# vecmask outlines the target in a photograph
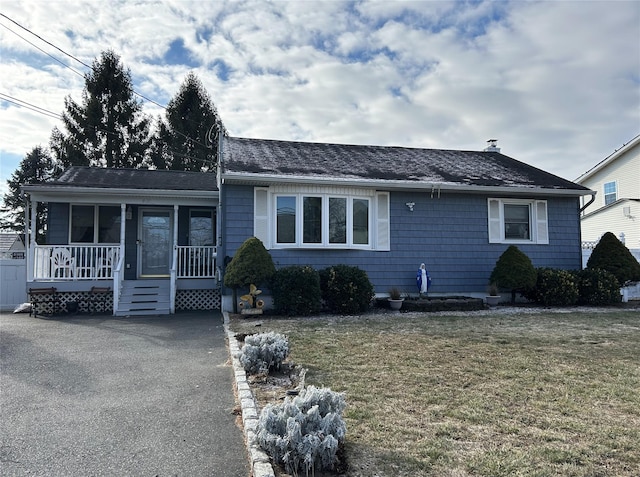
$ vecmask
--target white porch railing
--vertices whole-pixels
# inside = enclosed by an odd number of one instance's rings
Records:
[[[176,274],[177,278],[214,278],[216,275],[216,266],[217,248],[214,246],[177,246],[177,267]]]
[[[50,280],[61,281],[84,280],[111,280],[120,255],[120,245],[36,245],[34,249],[33,266],[33,280]]]
[[[39,281],[109,280],[113,280],[116,268],[120,259],[120,245],[35,245],[33,255],[33,280]],[[215,246],[177,246],[176,278],[215,278],[217,250]],[[120,281],[124,270],[120,270]]]

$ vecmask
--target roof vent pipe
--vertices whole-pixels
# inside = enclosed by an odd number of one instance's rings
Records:
[[[484,150],[484,152],[500,152],[501,148],[497,147],[497,139],[490,139],[488,140],[487,141],[488,145]]]

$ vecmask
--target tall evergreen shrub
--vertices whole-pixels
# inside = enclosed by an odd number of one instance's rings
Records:
[[[248,287],[251,283],[257,286],[268,283],[275,272],[275,267],[271,256],[259,239],[255,237],[251,237],[244,242],[238,249],[233,258],[226,267],[224,278],[224,286],[233,289],[234,312],[237,311],[237,289],[241,287]]]
[[[494,283],[501,289],[507,289],[511,291],[511,302],[515,303],[516,293],[536,285],[537,273],[529,257],[521,251],[514,245],[510,245],[499,258],[490,276],[490,283]]]
[[[607,232],[602,237],[594,249],[587,263],[587,268],[592,269],[600,268],[611,273],[617,278],[619,286],[623,286],[628,281],[640,281],[640,264],[634,257],[625,245],[611,232]]]

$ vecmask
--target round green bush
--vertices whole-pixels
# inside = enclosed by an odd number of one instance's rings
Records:
[[[320,278],[322,297],[330,311],[337,314],[345,314],[349,315],[358,314],[366,311],[371,306],[371,302],[374,296],[374,288],[367,276],[366,272],[354,266],[340,265],[336,265],[320,271]]]
[[[535,286],[537,277],[536,270],[528,256],[517,248],[515,245],[510,245],[499,258],[490,276],[489,283],[496,284],[499,289],[507,289],[511,291],[511,302],[515,303],[516,292],[521,292],[527,289]]]
[[[291,316],[296,315],[306,316],[318,313],[321,308],[321,301],[320,280],[319,273],[313,268],[309,266],[297,266],[295,265],[276,270],[273,276],[271,289],[275,313]]]
[[[538,270],[538,276],[536,286],[537,301],[543,305],[552,306],[571,306],[577,304],[579,297],[579,291],[575,274],[567,270],[544,268]]]
[[[579,303],[589,305],[607,305],[621,302],[621,297],[619,284],[617,278],[611,273],[602,269],[596,269],[587,268],[577,273],[577,281],[579,292]]]

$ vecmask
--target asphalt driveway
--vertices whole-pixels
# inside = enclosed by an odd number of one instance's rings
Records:
[[[45,319],[29,317],[25,314],[0,314],[0,474],[4,476],[248,476],[249,468],[241,429],[235,425],[232,369],[227,363],[228,356],[221,314],[209,312],[145,318],[83,317]]]

